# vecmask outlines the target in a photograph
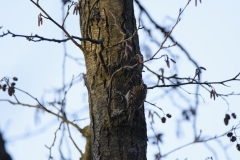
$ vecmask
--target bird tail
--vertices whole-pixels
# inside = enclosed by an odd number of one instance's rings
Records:
[[[135,113],[135,109],[131,110],[131,111],[129,115],[128,120],[130,127],[132,127],[133,120]]]

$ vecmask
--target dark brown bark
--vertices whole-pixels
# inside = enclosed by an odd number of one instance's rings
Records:
[[[131,128],[128,122],[129,113],[124,95],[135,86],[140,85],[142,81],[142,65],[139,63],[142,56],[140,52],[137,33],[133,38],[130,38],[137,29],[135,20],[132,0],[81,0],[80,2],[81,8],[80,25],[82,37],[89,37],[96,40],[104,39],[103,44],[96,44],[89,42],[82,42],[82,46],[85,48],[84,53],[86,65],[86,74],[85,79],[89,97],[90,116],[91,122],[90,126],[91,130],[91,159],[97,160],[98,159],[109,159],[114,160],[125,159],[146,159],[147,138],[145,117],[144,112],[144,107],[136,110]],[[128,68],[124,68],[124,66],[132,66],[135,65],[134,69]],[[113,47],[109,47],[118,43],[120,43]]]
[[[12,160],[9,154],[6,152],[5,147],[5,142],[3,138],[1,131],[0,134],[0,160]]]

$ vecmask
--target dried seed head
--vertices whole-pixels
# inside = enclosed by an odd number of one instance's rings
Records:
[[[226,114],[225,117],[225,119],[226,117],[229,121],[230,119],[231,118],[229,114]]]
[[[15,81],[18,81],[18,78],[17,77],[13,77],[14,82]]]
[[[170,114],[165,115],[169,118],[173,117],[170,115],[172,114]]]
[[[14,92],[15,92],[14,87],[12,87],[12,86],[8,88],[8,92],[9,96],[12,96]]]
[[[231,114],[234,119],[236,119],[237,118],[235,113],[233,113]]]
[[[224,124],[227,126],[229,122],[229,118],[228,120],[225,116],[224,120]]]
[[[237,144],[236,147],[240,152],[240,144]]]
[[[38,26],[42,25],[43,24],[43,20],[41,16],[42,16],[41,12],[38,16]]]
[[[78,5],[80,4],[76,2],[75,1],[74,6],[73,14],[76,14],[77,16],[80,6]]]
[[[232,131],[231,133],[230,131],[227,135],[228,137],[232,137],[233,135]]]
[[[212,98],[213,94],[213,90],[211,90],[210,94],[210,98]]]
[[[166,122],[166,118],[164,117],[161,118],[162,123],[165,123]]]
[[[5,91],[6,91],[6,89],[7,85],[5,83],[2,87],[2,90]]]
[[[168,59],[165,61],[168,67],[169,69],[170,67],[170,63]]]
[[[234,136],[232,136],[230,140],[231,142],[235,142],[236,141],[236,137]]]

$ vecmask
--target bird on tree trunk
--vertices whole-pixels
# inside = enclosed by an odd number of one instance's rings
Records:
[[[139,85],[135,86],[130,90],[128,92],[125,97],[127,102],[127,106],[129,115],[128,117],[128,121],[130,125],[131,126],[132,126],[133,120],[135,113],[136,110],[142,107],[146,98],[147,92],[147,87],[143,82]]]

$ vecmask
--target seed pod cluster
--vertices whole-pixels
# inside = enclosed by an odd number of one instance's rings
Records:
[[[14,90],[15,83],[13,82],[12,82],[10,87],[9,85],[8,92],[9,96],[12,96],[15,92],[15,88]]]
[[[0,85],[0,89],[1,87],[3,91],[5,92],[7,87],[7,85],[5,83],[2,87]]]
[[[165,123],[166,122],[166,118],[164,117],[162,117],[161,120],[162,123]]]
[[[231,142],[235,142],[237,139],[237,137],[232,134],[234,133],[231,132],[227,133],[227,138],[228,136]],[[240,144],[237,144],[236,147],[239,152],[240,150]]]
[[[167,113],[169,114],[165,115],[169,118],[173,117],[170,115],[172,114]]]
[[[237,144],[236,147],[239,152],[240,150],[240,144]]]
[[[225,114],[224,123],[226,125],[228,125],[229,121],[231,118],[229,114]],[[235,113],[232,113],[231,115],[233,119],[236,119],[237,117]]]
[[[9,79],[10,78],[6,77],[4,78],[5,84],[1,85],[0,83],[0,91],[2,89],[5,93],[6,89],[8,91],[8,95],[11,96],[15,93],[15,87],[16,83],[14,82],[12,82],[10,85],[9,82],[10,84]],[[12,81],[17,81],[19,79],[16,77],[11,78],[14,80]]]
[[[164,123],[166,122],[166,118],[167,116],[167,118],[171,118],[172,117],[171,114],[168,113],[167,115],[166,113],[166,117],[165,117],[163,117],[161,118],[161,122]]]
[[[216,91],[214,90],[216,89],[212,89],[210,93],[210,98],[214,97],[213,98],[215,101],[216,97],[218,97],[218,95]]]

